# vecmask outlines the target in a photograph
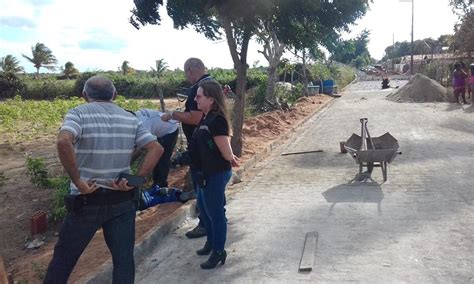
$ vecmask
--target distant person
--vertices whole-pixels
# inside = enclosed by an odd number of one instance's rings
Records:
[[[224,264],[227,254],[224,249],[227,232],[227,222],[225,214],[225,188],[232,175],[231,166],[238,166],[238,160],[233,153],[230,143],[230,121],[222,88],[216,80],[205,80],[200,82],[195,98],[198,108],[204,115],[192,136],[189,147],[193,168],[198,172],[199,184],[197,200],[198,205],[201,210],[200,215],[207,232],[207,239],[203,248],[197,251],[198,256],[211,254],[208,260],[200,265],[202,269],[210,269],[216,267],[219,263]]]
[[[461,63],[457,63],[454,65],[453,78],[453,90],[456,102],[459,103],[459,98],[461,95],[464,104],[468,104],[465,97],[466,85],[466,80],[468,76],[466,72],[463,70],[462,65]]]
[[[186,78],[189,82],[193,84],[186,92],[187,98],[185,104],[185,111],[172,111],[166,113],[161,117],[163,121],[167,121],[171,119],[174,119],[182,123],[182,128],[189,146],[189,142],[196,127],[202,119],[203,112],[198,109],[195,98],[198,88],[198,84],[203,81],[211,79],[211,76],[208,74],[204,64],[199,58],[189,58],[184,65],[184,70]],[[199,213],[199,222],[196,227],[186,233],[187,238],[199,238],[206,235],[206,230]],[[197,172],[193,165],[191,165],[190,169],[194,192],[198,194],[198,181]],[[197,208],[202,212],[202,208]]]
[[[471,105],[474,105],[474,64],[473,62],[470,66],[470,75],[468,83],[469,87],[468,89],[470,98],[471,100]]]
[[[146,149],[146,153],[137,175],[144,177],[150,173],[163,152],[162,147],[156,142],[156,138],[145,129],[136,117],[113,103],[117,94],[114,85],[109,79],[94,75],[86,81],[83,91],[83,96],[87,103],[70,110],[65,117],[57,138],[57,146],[59,159],[71,179],[70,194],[65,200],[67,212],[59,233],[59,238],[54,250],[53,258],[48,267],[44,283],[66,283],[78,259],[98,229],[102,228],[106,243],[112,255],[113,267],[113,283],[134,283],[135,270],[134,255],[136,200],[136,190],[128,184],[126,179],[116,180],[120,173],[131,173],[130,160],[135,147]]]
[[[168,176],[170,168],[170,160],[177,142],[179,132],[178,125],[179,122],[175,120],[163,121],[160,117],[165,113],[150,109],[141,109],[135,112],[135,114],[147,130],[157,137],[157,140],[164,149],[164,153],[156,165],[153,170],[153,183],[157,185],[161,188],[168,187]]]

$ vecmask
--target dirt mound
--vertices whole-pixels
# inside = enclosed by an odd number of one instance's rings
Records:
[[[388,100],[399,102],[446,102],[450,101],[450,97],[447,89],[434,80],[431,79],[421,74],[416,74],[411,78],[407,84],[389,95],[387,97]]]
[[[328,102],[332,98],[325,96],[313,96],[311,97],[303,97],[298,99],[290,111],[274,111],[265,113],[249,118],[245,119],[242,132],[243,134],[243,151],[241,159],[244,161],[263,151],[267,145],[282,135],[288,133],[304,119]]]

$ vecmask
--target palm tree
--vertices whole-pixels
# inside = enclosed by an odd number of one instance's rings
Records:
[[[7,56],[1,58],[0,63],[0,67],[5,73],[9,73],[16,74],[14,73],[24,72],[24,68],[23,67],[19,65],[19,62],[14,56],[10,55],[5,55]]]
[[[6,56],[1,58],[0,61],[0,68],[2,69],[6,79],[9,81],[13,81],[17,78],[16,74],[20,72],[24,72],[24,68],[23,67],[19,65],[19,62],[14,56],[10,55],[6,55]]]
[[[134,74],[136,70],[129,65],[129,61],[125,60],[122,64],[121,68],[118,69],[122,72],[123,76],[124,75]]]
[[[78,75],[79,75],[79,73],[78,69],[76,69],[73,63],[69,61],[65,64],[65,66],[63,72],[65,76],[69,79]]]
[[[55,56],[53,55],[51,50],[42,43],[37,43],[36,45],[31,48],[33,56],[31,58],[25,55],[22,56],[34,64],[34,66],[37,70],[35,77],[36,78],[38,78],[39,74],[39,70],[42,66],[43,67],[49,70],[54,70],[55,68],[54,64],[56,64],[57,60]]]
[[[164,60],[165,59],[158,59],[160,60],[156,60],[155,65],[156,65],[156,69],[155,70],[152,66],[151,68],[153,73],[156,74],[156,77],[160,78],[167,69],[168,65],[167,64]]]

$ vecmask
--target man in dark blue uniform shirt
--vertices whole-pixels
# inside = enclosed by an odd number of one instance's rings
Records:
[[[162,115],[162,120],[166,121],[172,119],[179,120],[182,124],[182,129],[189,144],[194,130],[202,118],[203,114],[197,107],[197,104],[195,100],[199,82],[212,78],[207,74],[205,66],[201,60],[197,58],[189,58],[184,65],[185,76],[188,81],[193,84],[186,92],[187,98],[184,111],[170,111]],[[185,234],[189,238],[198,238],[206,235],[206,231],[200,217],[199,220],[199,224],[193,229]],[[194,190],[197,194],[198,178],[197,171],[195,171],[191,166],[191,174]]]

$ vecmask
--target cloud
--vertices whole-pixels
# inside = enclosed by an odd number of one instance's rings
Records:
[[[79,47],[82,49],[94,49],[112,51],[110,52],[118,51],[125,47],[126,43],[122,40],[117,38],[107,38],[109,39],[101,38],[95,38],[93,39],[89,39],[83,40],[79,42]]]
[[[29,3],[30,3],[36,6],[42,6],[52,4],[55,2],[52,0],[27,0],[24,2]]]
[[[36,24],[31,20],[27,18],[16,16],[4,16],[0,18],[0,26],[4,26],[16,28],[35,28]]]

